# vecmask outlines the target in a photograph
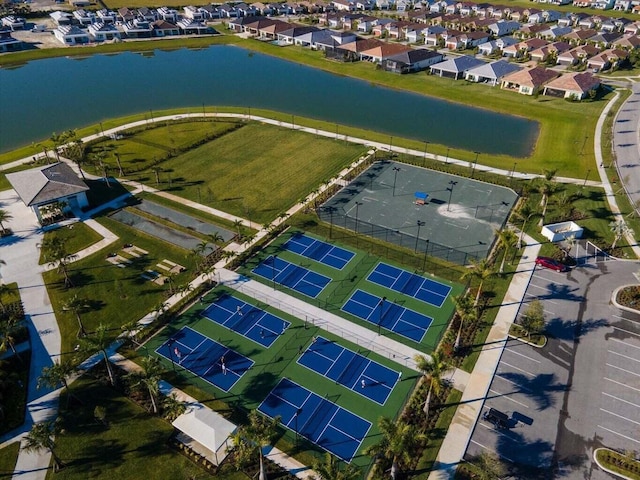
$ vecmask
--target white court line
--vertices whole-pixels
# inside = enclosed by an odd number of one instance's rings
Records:
[[[516,351],[513,349],[509,347],[506,347],[505,350],[506,351],[510,352],[520,356],[537,363],[540,364],[541,362],[532,358],[521,353]]]
[[[613,412],[607,410],[602,408],[599,409],[604,412],[624,420],[635,424],[640,426],[640,422],[635,421],[623,416]]]
[[[504,393],[498,392],[492,389],[489,390],[489,391],[499,396],[501,397],[499,398],[504,398],[522,406],[526,408],[529,408],[529,406],[512,398],[511,397],[509,393]],[[511,392],[514,393],[520,393],[518,392]]]
[[[607,366],[620,370],[638,377],[640,377],[640,374],[625,369],[614,365],[612,364],[606,363],[606,367]]]
[[[606,380],[616,384],[624,387],[629,388],[638,392],[640,392],[640,389],[628,385],[617,381],[606,377],[604,377],[604,380]]]
[[[640,408],[640,405],[623,399],[607,393],[606,392],[602,392],[603,394],[604,395],[622,402],[636,407]]]
[[[638,333],[633,332],[619,327],[613,326],[614,329],[622,331],[628,334],[633,335],[639,337],[640,337],[640,334]]]
[[[640,441],[636,439],[626,436],[610,429],[600,425],[597,425],[597,427],[602,429],[619,436],[627,440],[633,441],[634,442],[640,444]]]
[[[507,382],[515,386],[524,391],[531,393],[534,393],[530,389],[523,386],[504,377],[499,374],[501,373],[497,373],[495,377]]]
[[[529,372],[518,367],[512,365],[502,360],[500,363],[512,368],[516,370],[518,370],[532,377],[535,377],[536,375]]]
[[[635,362],[639,362],[640,364],[640,359],[637,359],[623,354],[610,350],[606,350],[610,353],[627,359]]]

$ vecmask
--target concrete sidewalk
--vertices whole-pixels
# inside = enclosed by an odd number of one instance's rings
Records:
[[[469,378],[467,385],[443,442],[440,448],[434,469],[429,476],[429,480],[444,480],[453,478],[457,467],[463,457],[475,426],[507,340],[510,327],[516,318],[519,309],[534,271],[534,261],[541,247],[531,238],[525,235],[524,240],[527,244],[492,327],[488,335],[474,369]]]

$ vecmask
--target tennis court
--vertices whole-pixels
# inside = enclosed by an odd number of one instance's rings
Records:
[[[314,260],[339,270],[343,269],[356,254],[347,250],[313,238],[301,233],[295,233],[283,246],[283,248],[297,254]]]
[[[231,295],[225,294],[217,299],[204,310],[202,314],[208,319],[228,328],[265,347],[269,348],[286,329],[290,326],[289,322],[236,298]]]
[[[270,256],[253,269],[253,273],[297,291],[312,298],[316,298],[330,282],[330,278],[284,260],[275,256]]]
[[[342,308],[342,310],[383,328],[392,331],[417,342],[421,342],[433,320],[434,319],[389,301],[358,289],[352,295]]]
[[[438,282],[393,266],[380,262],[366,279],[369,281],[409,296],[413,297],[437,307],[441,307],[445,301],[451,290],[450,286]]]
[[[371,427],[371,423],[345,409],[286,378],[282,378],[257,409],[261,412],[272,418],[280,415],[282,424],[317,445],[347,462],[352,460]]]
[[[253,361],[197,332],[189,327],[184,327],[156,349],[156,353],[191,372],[224,391],[228,392],[237,382],[253,365]]]
[[[383,406],[400,377],[400,373],[384,366],[322,337],[316,337],[312,344],[305,350],[298,360],[298,363],[362,395]]]

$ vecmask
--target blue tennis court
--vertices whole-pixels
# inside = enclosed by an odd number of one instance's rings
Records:
[[[417,342],[421,342],[433,320],[434,319],[394,303],[358,289],[352,295],[342,308],[342,310],[381,327],[392,331]]]
[[[184,327],[162,344],[155,352],[191,372],[224,391],[228,392],[236,383],[253,365],[253,361],[197,332],[189,327]]]
[[[322,337],[316,337],[312,344],[306,349],[298,360],[298,363],[360,394],[381,405],[385,403],[400,377],[400,373],[384,366]]]
[[[291,323],[232,296],[225,294],[212,303],[203,311],[203,315],[207,318],[240,334],[268,349],[278,337],[286,331]]]
[[[384,263],[379,263],[376,267],[369,275],[366,280],[413,297],[437,307],[441,307],[451,290],[450,286]]]
[[[313,238],[301,233],[297,233],[290,238],[283,246],[283,248],[297,254],[317,261],[337,269],[342,270],[355,255],[354,253],[347,250]]]
[[[328,400],[314,393],[286,378],[282,378],[257,409],[261,412],[272,418],[280,415],[282,424],[306,438],[315,444],[344,460],[349,463],[355,455],[371,426],[370,422],[358,416]]]
[[[330,278],[284,260],[275,256],[270,256],[258,265],[252,272],[267,279],[278,283],[313,298],[317,297],[330,282]]]

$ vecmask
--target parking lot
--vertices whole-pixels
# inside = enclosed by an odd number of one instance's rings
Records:
[[[603,445],[621,450],[640,449],[640,320],[636,314],[621,311],[610,303],[611,294],[618,285],[639,283],[634,274],[639,269],[639,263],[610,261],[578,267],[565,274],[537,267],[534,272],[518,316],[526,309],[526,304],[537,298],[543,303],[549,343],[543,348],[537,348],[515,340],[507,341],[483,408],[484,414],[493,408],[505,413],[509,420],[505,426],[482,418],[477,423],[467,448],[466,459],[485,451],[491,451],[516,465],[514,470],[516,478],[610,479],[592,461],[593,450]]]

